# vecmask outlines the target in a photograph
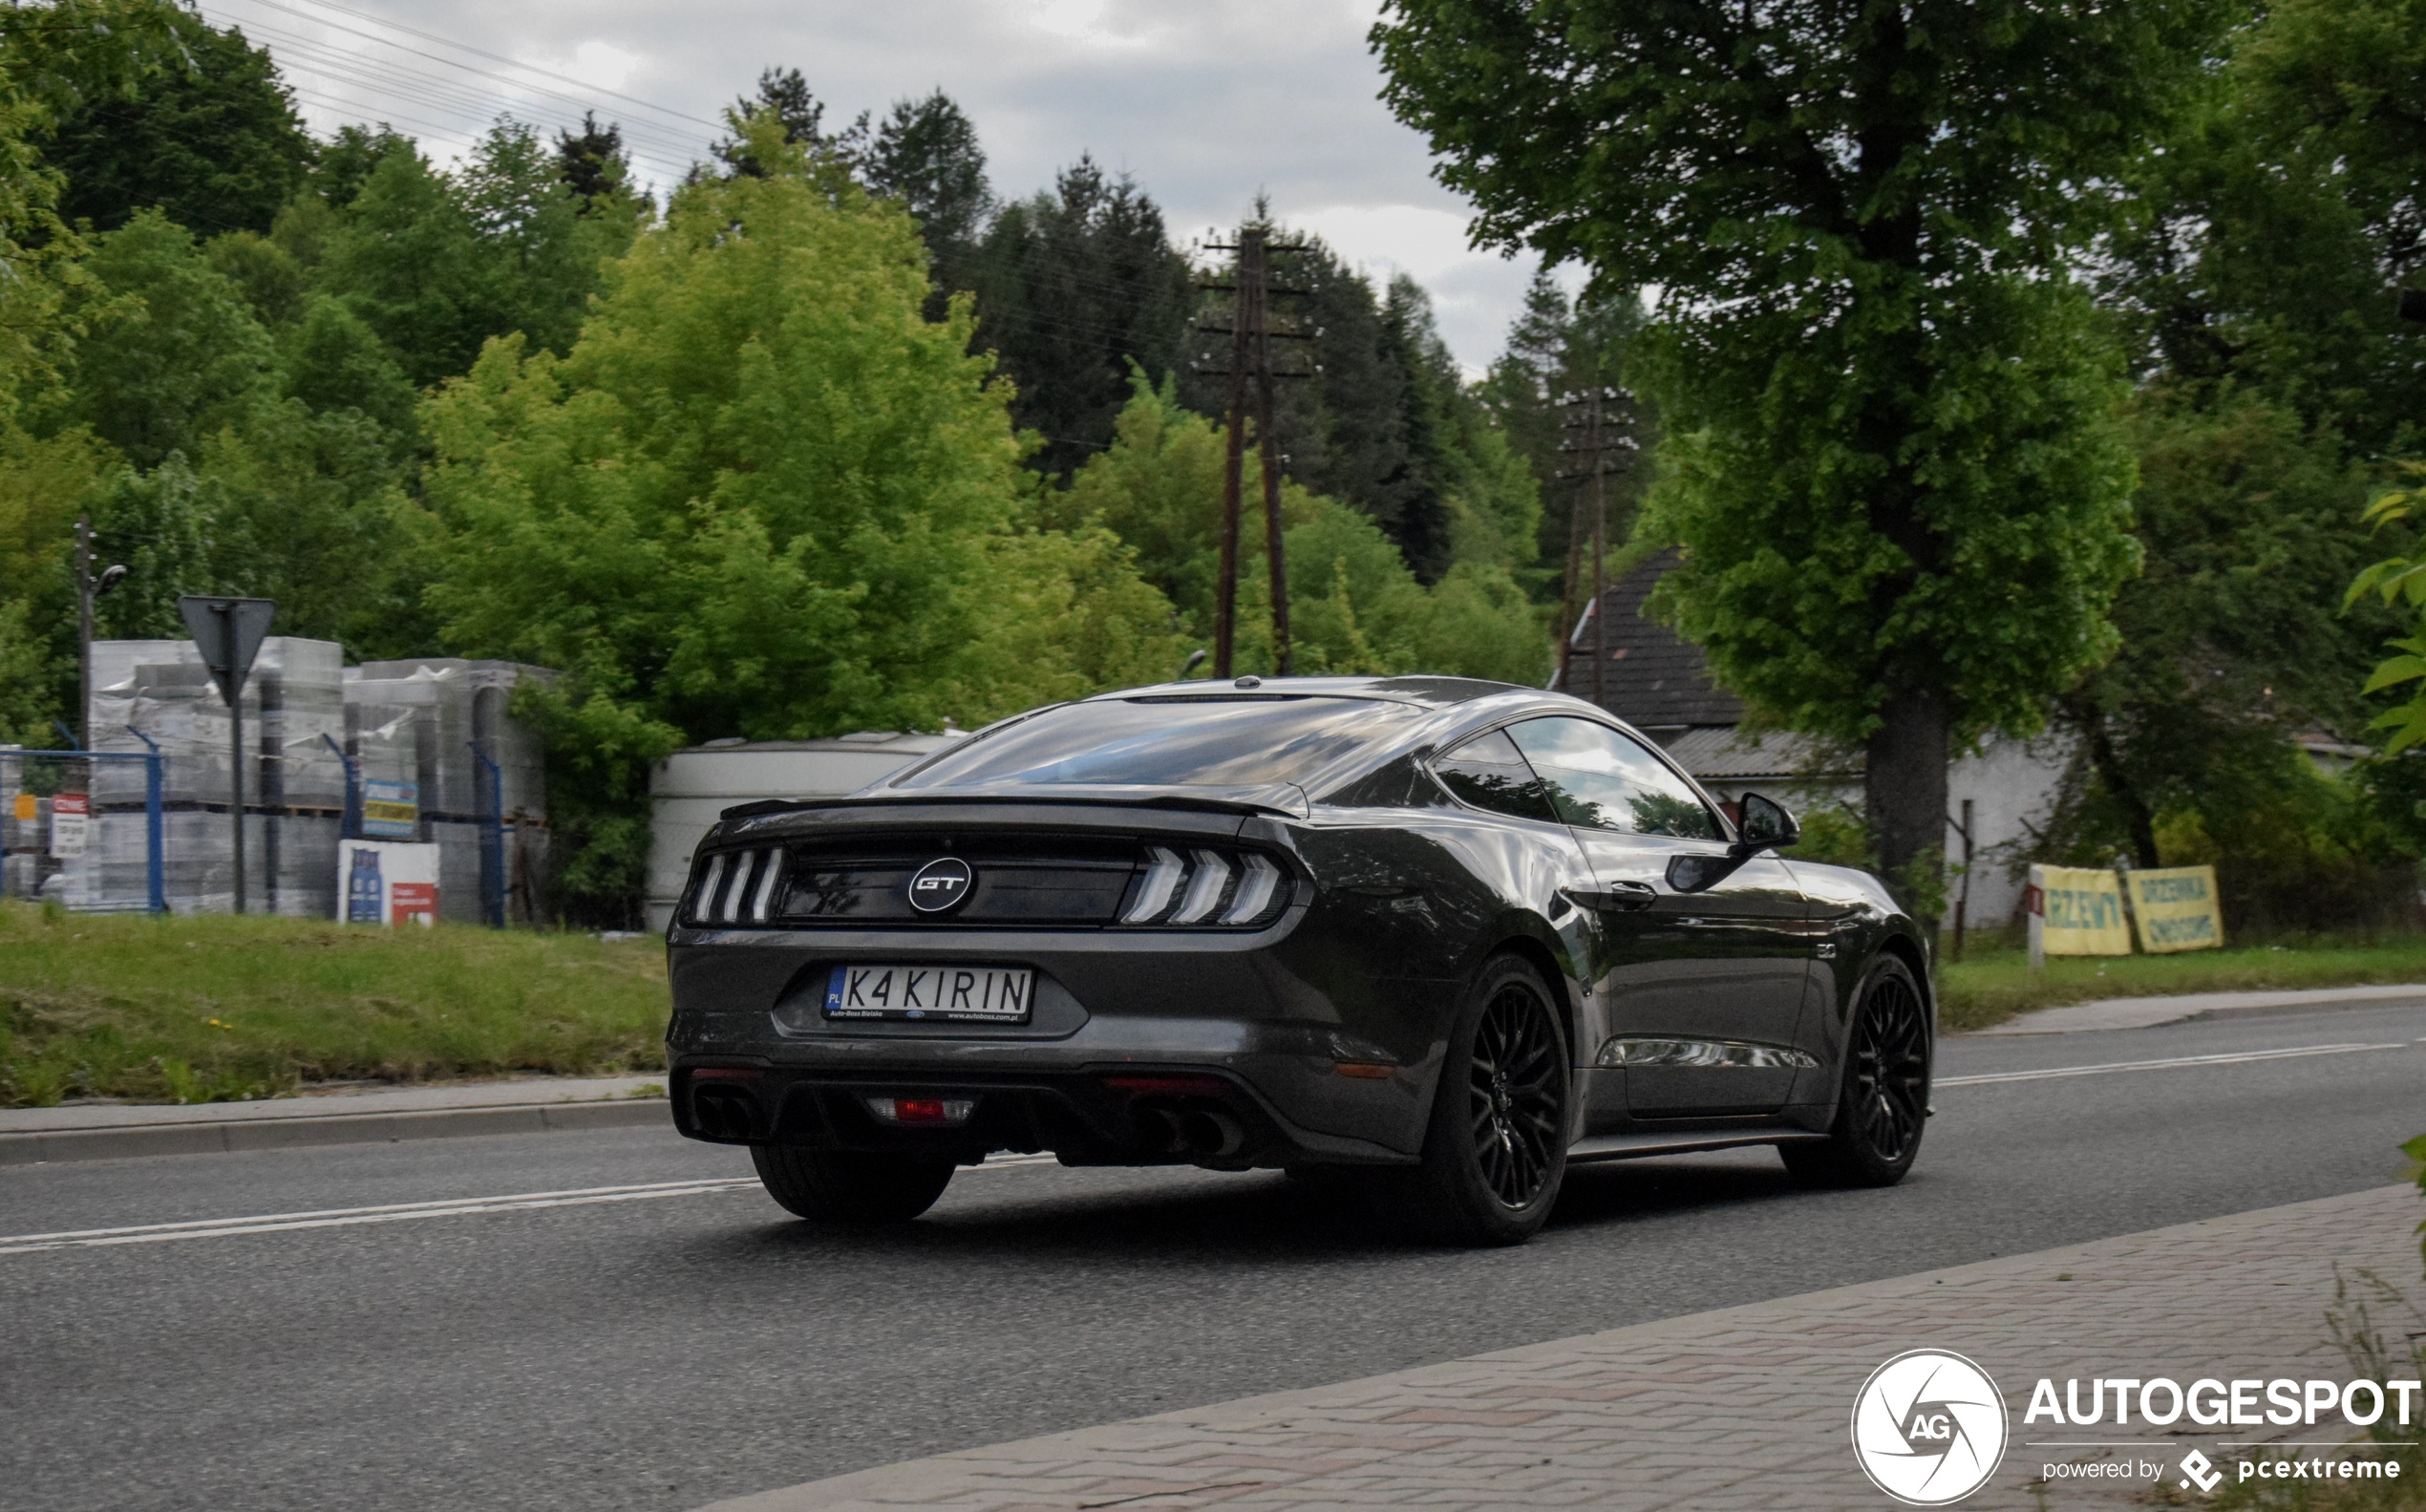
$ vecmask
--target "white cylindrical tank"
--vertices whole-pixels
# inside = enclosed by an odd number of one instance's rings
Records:
[[[670,924],[698,841],[726,808],[757,799],[837,797],[871,784],[962,735],[960,731],[939,734],[882,732],[853,734],[823,740],[748,742],[733,738],[675,752],[657,764],[651,775],[652,830],[647,886],[648,927],[662,932]]]

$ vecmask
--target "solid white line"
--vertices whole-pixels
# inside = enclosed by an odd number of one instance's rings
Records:
[[[2157,1059],[1944,1077],[1937,1078],[1932,1085],[1942,1087],[2060,1078],[2135,1071],[2191,1068],[2268,1060],[2408,1048],[2403,1042],[2370,1044],[2347,1043]]]
[[[470,1214],[604,1203],[748,1189],[759,1185],[754,1177],[706,1180],[433,1201],[429,1202],[37,1234],[0,1235],[0,1256],[69,1247],[97,1247],[386,1223]],[[991,1158],[975,1170],[1055,1163],[1052,1155],[1015,1155]]]

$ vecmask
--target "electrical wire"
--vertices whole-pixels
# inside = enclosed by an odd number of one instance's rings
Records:
[[[473,110],[483,96],[463,90],[461,83],[395,58],[375,54],[352,56],[322,40],[305,37],[276,24],[254,21],[250,30],[268,39],[272,53],[294,53],[297,70],[441,110]],[[586,86],[562,75],[373,17],[364,19],[584,90],[572,95],[331,21],[283,0],[243,0],[245,4],[257,6],[506,88],[518,95],[551,99],[588,114],[596,113],[599,96],[618,99],[685,121],[713,124],[618,92]],[[677,147],[659,121],[616,121],[633,143],[630,156],[679,182],[692,162],[687,144]],[[479,131],[415,122],[450,140],[477,140]],[[223,24],[242,28],[245,22],[226,11],[228,0],[213,0]],[[353,112],[362,108],[351,102],[328,102],[331,108]],[[324,6],[347,15],[362,15],[341,7]]]
[[[341,13],[513,67],[649,110],[691,123],[721,131],[726,125],[721,121],[711,121],[543,69],[497,54],[396,22],[326,0],[305,0],[317,9]],[[306,13],[279,0],[251,0],[255,3],[302,14]]]

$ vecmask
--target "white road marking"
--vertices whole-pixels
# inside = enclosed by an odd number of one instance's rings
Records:
[[[690,1196],[757,1188],[759,1181],[755,1177],[704,1180],[444,1200],[429,1202],[36,1234],[0,1235],[0,1256],[68,1247],[97,1247],[386,1223],[421,1219]],[[1055,1163],[1052,1155],[995,1156],[974,1170]]]
[[[2235,1053],[1953,1076],[1935,1078],[1934,1087],[1945,1087],[2060,1078],[2126,1072],[2200,1067],[2320,1055],[2405,1049],[2407,1044],[2397,1042],[2367,1044],[2355,1043],[2333,1044]]]

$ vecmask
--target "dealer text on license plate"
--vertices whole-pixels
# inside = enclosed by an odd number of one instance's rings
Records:
[[[945,965],[840,965],[832,968],[823,1012],[828,1019],[916,1019],[1024,1023],[1029,1020],[1033,988],[1032,969]]]

